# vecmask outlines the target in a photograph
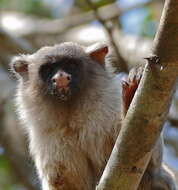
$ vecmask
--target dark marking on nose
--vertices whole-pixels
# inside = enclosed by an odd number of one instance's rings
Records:
[[[67,80],[70,80],[72,78],[69,76],[67,76]]]
[[[51,80],[54,85],[58,88],[63,88],[68,87],[69,84],[71,80],[71,75],[63,71],[58,71],[52,78]]]

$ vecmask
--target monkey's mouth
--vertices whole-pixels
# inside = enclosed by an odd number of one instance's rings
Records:
[[[52,95],[63,101],[66,101],[70,99],[71,97],[71,91],[69,86],[61,86],[60,88],[58,87],[59,88],[54,87],[51,92],[51,96]]]

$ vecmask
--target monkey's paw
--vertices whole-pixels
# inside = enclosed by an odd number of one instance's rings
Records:
[[[134,68],[130,70],[128,77],[124,80],[122,82],[122,93],[123,109],[124,114],[125,116],[128,110],[135,93],[137,89],[142,76],[143,71],[144,67],[137,67],[139,68]]]

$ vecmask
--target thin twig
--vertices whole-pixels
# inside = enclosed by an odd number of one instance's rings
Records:
[[[29,24],[33,25],[32,26],[29,31],[30,32],[26,31],[23,33],[28,36],[33,35],[40,34],[57,35],[65,33],[65,32],[74,27],[85,24],[89,23],[95,19],[94,11],[92,10],[90,11],[78,14],[70,15],[63,18],[58,19],[54,20],[40,19],[35,19],[31,20]],[[135,8],[138,8],[146,5],[155,4],[159,2],[152,0],[148,2],[146,2],[140,1],[133,5],[127,6],[129,7],[121,7],[116,3],[112,3],[108,5],[103,6],[97,9],[98,12],[104,21],[111,20],[115,18],[117,18],[125,12]]]
[[[96,18],[101,24],[104,28],[107,33],[109,40],[111,44],[114,49],[115,53],[117,57],[118,63],[118,68],[120,72],[128,72],[128,69],[126,61],[123,59],[119,52],[118,46],[117,45],[114,40],[113,35],[113,29],[112,24],[107,24],[108,21],[103,20],[103,18],[99,15],[97,7],[90,1],[92,0],[86,0],[86,1],[91,8],[94,12],[94,14]]]

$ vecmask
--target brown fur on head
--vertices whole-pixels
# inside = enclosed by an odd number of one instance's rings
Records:
[[[108,51],[107,46],[94,46],[87,48],[83,47],[71,42],[69,42],[49,47],[45,47],[41,49],[34,54],[30,55],[23,55],[14,58],[11,65],[12,69],[16,75],[21,81],[26,86],[23,88],[31,88],[32,92],[38,91],[37,95],[42,94],[40,95],[48,96],[52,99],[56,99],[64,101],[68,101],[76,98],[82,93],[86,92],[88,86],[92,86],[94,81],[96,80],[97,76],[107,75],[104,68],[104,58]],[[62,74],[62,78],[60,77]]]

